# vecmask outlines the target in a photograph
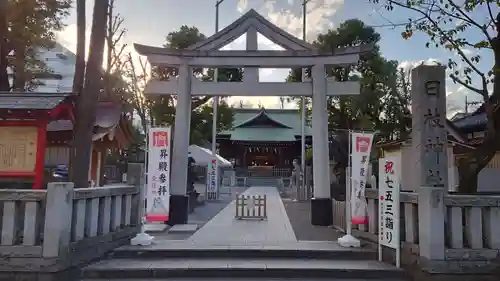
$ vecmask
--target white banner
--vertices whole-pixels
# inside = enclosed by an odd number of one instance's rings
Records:
[[[400,242],[400,227],[399,223],[400,213],[400,181],[401,171],[399,158],[395,157],[387,157],[384,159],[379,159],[379,211],[379,244],[388,247],[395,249],[398,249]]]
[[[367,209],[365,194],[365,188],[367,183],[369,162],[372,145],[374,134],[372,133],[361,133],[351,132],[351,170],[351,204],[352,224],[358,225],[361,224],[368,224]]]
[[[150,128],[148,137],[148,158],[147,175],[148,179],[147,184],[147,196],[146,219],[151,222],[164,222],[168,221],[169,213],[170,185],[170,142],[171,130],[170,126],[165,128]]]
[[[208,173],[207,192],[207,199],[210,200],[218,200],[217,195],[218,189],[217,191],[218,177],[218,164],[216,159],[212,159],[207,168]]]

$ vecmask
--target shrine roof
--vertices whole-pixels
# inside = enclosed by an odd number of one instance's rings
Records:
[[[101,103],[96,110],[96,117],[94,125],[96,127],[106,129],[106,130],[112,128],[118,124],[120,120],[122,113],[122,109],[120,105],[110,104],[105,104]],[[49,131],[68,131],[73,130],[73,124],[71,120],[57,120],[49,123],[47,129]]]
[[[264,120],[278,127],[283,128],[290,129],[292,128],[288,126],[279,120],[277,120],[268,114],[266,110],[263,108],[261,108],[259,113],[256,115],[238,124],[234,124],[234,129],[239,128],[248,127],[254,125],[255,122],[259,120]]]
[[[259,141],[295,141],[297,136],[301,136],[301,124],[300,111],[296,109],[242,109],[236,108],[234,111],[232,129],[220,132],[218,136],[229,136],[231,140],[242,139],[240,140]],[[271,124],[273,123],[277,126],[264,128],[261,126],[254,126],[252,122],[260,117],[267,117]],[[305,136],[311,136],[312,134],[311,127],[306,125],[305,130]]]
[[[283,128],[253,128],[235,128],[231,134],[230,140],[237,141],[248,141],[271,142],[286,142],[297,141],[293,131],[289,129]]]
[[[473,114],[467,115],[460,118],[455,119],[453,122],[454,126],[461,130],[465,132],[473,131],[477,131],[485,129],[485,126],[487,122],[487,117],[485,112],[479,112]]]
[[[0,93],[0,109],[32,110],[50,110],[54,108],[60,104],[68,98],[68,97],[74,95],[71,93],[39,93],[9,92]]]
[[[447,119],[444,126],[448,134],[447,138],[449,143],[463,145],[467,145],[467,140],[461,133],[455,124],[451,121]],[[411,130],[409,133],[409,137],[403,138],[403,139],[387,141],[379,142],[375,144],[378,148],[391,149],[396,148],[404,144],[411,144]]]

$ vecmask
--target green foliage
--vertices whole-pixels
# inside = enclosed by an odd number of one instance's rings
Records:
[[[379,52],[380,35],[372,27],[366,26],[361,20],[353,19],[344,22],[337,29],[333,29],[319,35],[314,44],[323,52],[334,52],[337,48],[363,45],[368,44],[373,46],[372,50],[360,58],[359,64],[349,67],[334,67],[327,69],[327,76],[334,77],[338,81],[359,81],[361,85],[360,95],[352,96],[336,96],[327,98],[327,108],[329,115],[329,131],[336,135],[336,141],[330,149],[338,152],[334,153],[336,163],[341,175],[339,179],[340,184],[345,181],[343,169],[348,165],[348,135],[345,129],[351,129],[369,131],[377,131],[377,141],[391,140],[404,137],[408,134],[411,125],[410,108],[410,97],[407,85],[407,74],[397,68],[397,61],[387,61]],[[301,69],[293,69],[287,79],[289,81],[301,81]],[[310,99],[306,99],[307,114],[310,115],[311,103]],[[310,69],[306,69],[306,77],[310,77]],[[305,158],[309,160],[311,156],[309,152]]]
[[[194,44],[206,39],[206,36],[195,27],[189,27],[183,24],[178,31],[174,31],[169,33],[166,38],[166,42],[163,46],[167,48],[180,49],[184,49]],[[222,81],[226,82],[233,81],[241,81],[242,77],[242,70],[237,68],[220,68],[218,71],[218,81]],[[156,72],[158,78],[163,79],[169,79],[169,78],[177,75],[177,68],[167,67],[169,68],[158,68]],[[195,69],[194,74],[200,76],[203,81],[209,81],[213,80],[214,74],[214,70],[210,68],[207,72],[202,69]]]
[[[135,62],[129,53],[125,67],[124,76],[127,81],[130,81],[130,86],[124,99],[130,105],[130,109],[140,116],[143,130],[150,124],[154,124],[158,126],[175,126],[176,99],[176,95],[164,95],[151,97],[147,97],[142,94],[145,85],[149,79],[169,79],[178,75],[178,69],[171,67],[154,68],[150,77],[147,70],[148,66],[145,62],[139,59],[139,63]],[[211,141],[212,133],[212,106],[209,105],[210,97],[193,97],[191,106],[192,110],[191,121],[191,143],[198,144],[203,144]],[[179,49],[184,49],[206,38],[196,27],[183,26],[177,31],[171,32],[167,35],[164,47]],[[223,98],[218,107],[217,129],[219,131],[228,129],[232,125],[233,117],[233,110]],[[237,68],[219,69],[218,76],[218,81],[242,81],[242,70]],[[193,72],[201,81],[212,81],[214,76],[214,69],[197,69]]]
[[[40,48],[53,48],[55,41],[55,33],[64,27],[63,20],[69,13],[72,1],[70,0],[8,0],[6,10],[8,29],[7,40],[1,46],[7,49],[7,54],[14,54],[10,58],[7,66],[13,70],[14,76],[14,85],[10,86],[20,90],[31,90],[37,86],[36,77],[52,71],[46,67],[45,63],[38,58],[37,53]],[[3,73],[7,69],[0,69]]]
[[[319,35],[314,44],[323,52],[333,52],[340,47],[357,46],[363,44],[371,44],[373,48],[370,53],[362,57],[358,65],[351,67],[339,67],[327,69],[327,76],[334,77],[338,81],[360,81],[361,87],[361,94],[357,96],[340,96],[328,98],[329,124],[330,130],[343,129],[374,130],[379,131],[378,137],[388,140],[398,138],[408,133],[411,120],[408,122],[409,114],[410,96],[401,82],[406,79],[406,74],[397,70],[397,62],[384,59],[380,53],[378,43],[381,37],[373,28],[366,26],[361,20],[354,19],[343,22],[338,28]],[[301,69],[293,69],[287,79],[289,81],[301,81]],[[310,100],[306,98],[306,106],[310,116]],[[310,69],[306,69],[306,76],[310,76]]]
[[[500,5],[499,0],[468,0],[464,1],[442,0],[438,1],[424,0],[371,0],[371,2],[382,3],[387,10],[403,9],[413,12],[413,16],[409,19],[405,31],[401,34],[403,39],[409,40],[417,31],[427,35],[428,41],[424,43],[426,47],[443,48],[452,52],[456,55],[450,56],[447,66],[451,70],[450,78],[470,91],[479,94],[482,98],[484,103],[480,108],[487,116],[486,133],[481,145],[466,152],[467,156],[462,158],[458,161],[459,191],[466,193],[475,193],[477,189],[477,181],[479,172],[491,161],[499,147],[500,139],[500,112],[498,105],[500,101],[500,80],[496,78],[500,70],[499,66],[500,60],[500,14],[497,9]],[[493,60],[480,63],[483,54],[493,54]],[[486,69],[482,68],[486,64]]]
[[[472,91],[482,95],[484,101],[488,101],[491,92],[488,92],[487,84],[492,83],[495,71],[481,70],[478,64],[482,58],[479,52],[489,52],[494,49],[494,44],[498,44],[496,37],[492,35],[497,32],[495,26],[498,22],[492,10],[499,5],[497,0],[468,0],[464,3],[450,0],[446,1],[426,1],[422,0],[402,1],[389,0],[384,2],[386,9],[403,8],[414,13],[414,17],[409,19],[402,37],[407,40],[411,38],[415,32],[421,32],[427,35],[429,40],[425,43],[425,47],[442,47],[455,53],[458,57],[458,61],[451,56],[447,64],[452,71],[451,77],[454,82],[462,85]],[[479,87],[473,85],[474,76],[480,79]],[[371,0],[376,3],[382,2],[379,0]]]
[[[213,107],[208,105],[204,105],[192,112],[191,119],[191,127],[190,142],[193,144],[203,145],[204,144],[212,141]],[[228,105],[226,101],[222,100],[219,104],[217,108],[217,132],[230,129],[233,121],[234,112],[232,107]]]

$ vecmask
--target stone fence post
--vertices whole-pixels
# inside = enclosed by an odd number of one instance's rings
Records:
[[[419,235],[419,242],[420,256],[428,260],[444,260],[445,252],[445,213],[444,196],[446,191],[441,187],[433,187],[423,186],[419,188],[418,197]]]
[[[146,172],[145,165],[141,163],[129,163],[128,166],[127,180],[127,184],[135,186],[139,186],[140,192],[138,198],[132,202],[132,210],[140,210],[136,216],[133,216],[134,220],[132,221],[138,225],[141,225],[145,210],[146,206]]]
[[[74,187],[74,183],[68,182],[55,182],[51,183],[48,183],[46,199],[44,235],[43,244],[43,250],[42,254],[44,258],[51,258],[58,257],[64,259],[69,253],[69,248],[71,235],[72,217]]]

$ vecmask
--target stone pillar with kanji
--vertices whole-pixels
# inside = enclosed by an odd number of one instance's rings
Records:
[[[446,118],[445,66],[433,66],[421,65],[412,70],[412,144],[414,160],[414,170],[417,174],[418,203],[420,248],[420,256],[427,260],[444,260],[444,235],[445,215],[444,196],[447,192],[448,184],[447,135],[445,126]]]

